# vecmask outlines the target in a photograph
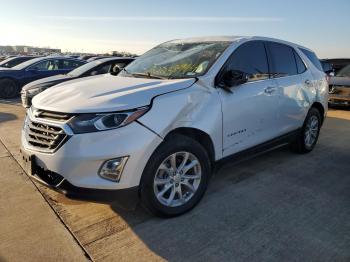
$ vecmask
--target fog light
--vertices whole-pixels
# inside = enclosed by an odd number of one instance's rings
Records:
[[[108,160],[103,163],[99,171],[99,175],[103,178],[116,182],[119,182],[125,165],[127,161],[128,157],[120,157],[122,158],[117,158]]]

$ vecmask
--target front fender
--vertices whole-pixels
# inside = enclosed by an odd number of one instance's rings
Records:
[[[192,87],[182,90],[158,96],[153,99],[152,103],[152,107],[149,112],[139,119],[141,123],[149,128],[154,132],[164,139],[168,133],[178,128],[188,127],[200,130],[208,134],[213,142],[215,154],[215,160],[222,158],[222,115],[220,99],[215,89],[211,90],[201,88],[198,84],[194,84]]]

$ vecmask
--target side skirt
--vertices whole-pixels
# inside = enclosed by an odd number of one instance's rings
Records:
[[[235,164],[252,158],[257,156],[258,155],[271,151],[284,146],[290,143],[296,139],[300,133],[301,132],[301,128],[283,135],[263,143],[234,154],[225,157],[217,161],[214,165],[214,173],[218,171],[221,167],[229,162],[231,163],[234,162]]]

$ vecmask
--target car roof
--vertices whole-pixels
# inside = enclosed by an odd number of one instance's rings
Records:
[[[29,60],[14,67],[12,68],[21,70],[35,63],[45,60],[50,59],[67,60],[80,61],[78,62],[86,63],[86,61],[79,59],[72,58],[68,57],[60,56],[62,57],[56,56],[48,56],[44,57],[40,57]]]
[[[289,45],[296,47],[305,49],[310,51],[313,52],[312,50],[306,47],[294,43],[279,39],[275,38],[258,36],[205,36],[201,37],[197,37],[180,39],[175,39],[168,42],[176,42],[176,41],[188,43],[195,42],[212,42],[210,41],[216,42],[220,42],[220,41],[233,43],[238,42],[252,40],[271,41]]]

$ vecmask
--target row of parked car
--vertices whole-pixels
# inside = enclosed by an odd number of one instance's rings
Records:
[[[0,63],[0,98],[11,98],[16,97],[21,91],[22,95],[22,101],[26,107],[30,107],[30,102],[32,97],[37,94],[54,85],[73,79],[108,73],[116,74],[125,66],[135,59],[131,58],[107,57],[99,57],[86,61],[81,59],[68,57],[37,57],[21,56],[7,59]]]

